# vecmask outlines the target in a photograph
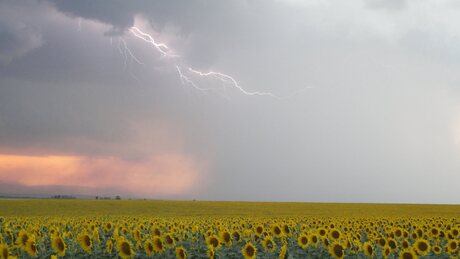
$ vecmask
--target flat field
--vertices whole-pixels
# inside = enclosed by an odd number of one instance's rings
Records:
[[[56,257],[71,258],[240,258],[427,258],[447,258],[458,257],[460,233],[460,206],[446,205],[364,204],[302,203],[173,201],[105,200],[0,199],[0,258],[16,257],[21,258],[35,257],[44,258]]]

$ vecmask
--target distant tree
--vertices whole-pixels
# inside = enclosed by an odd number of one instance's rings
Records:
[[[97,200],[100,198],[97,196],[94,198]]]
[[[115,199],[117,200],[121,200],[121,198],[118,194]]]

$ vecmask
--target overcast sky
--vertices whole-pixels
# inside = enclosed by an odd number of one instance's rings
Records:
[[[324,0],[254,1],[13,1],[0,1],[0,185],[4,192],[54,192],[63,190],[91,194],[117,194],[155,198],[227,200],[377,202],[460,203],[458,187],[460,180],[460,4],[456,1],[357,1]],[[131,32],[132,25],[151,36],[154,40],[167,46],[166,55]],[[212,76],[199,76],[188,68],[204,72],[217,71],[233,77],[238,84]],[[180,77],[176,65],[186,77]]]

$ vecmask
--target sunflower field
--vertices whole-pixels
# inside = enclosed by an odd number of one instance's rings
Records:
[[[318,204],[300,203],[254,203],[232,202],[152,201],[16,200],[0,200],[0,258],[404,258],[458,258],[460,251],[460,208],[456,206],[438,205]]]

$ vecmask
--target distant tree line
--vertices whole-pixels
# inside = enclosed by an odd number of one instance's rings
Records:
[[[56,195],[49,197],[52,199],[76,199],[76,197],[75,196],[67,195]]]
[[[98,200],[112,200],[112,197],[104,196],[96,196],[95,199]],[[117,200],[121,200],[121,197],[118,195],[113,199]]]

